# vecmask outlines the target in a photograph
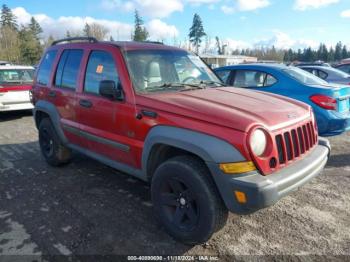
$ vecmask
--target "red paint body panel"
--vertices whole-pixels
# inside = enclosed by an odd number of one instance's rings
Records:
[[[275,135],[282,133],[303,122],[312,122],[312,113],[309,106],[297,101],[275,95],[234,88],[209,88],[202,90],[145,95],[136,94],[134,90],[122,52],[126,50],[147,49],[180,49],[160,45],[123,42],[117,42],[118,47],[110,43],[83,43],[59,45],[49,48],[49,50],[57,49],[59,51],[54,63],[56,69],[62,49],[84,49],[84,54],[81,65],[76,92],[57,88],[52,85],[54,81],[54,73],[52,73],[49,87],[45,87],[35,84],[34,96],[36,101],[45,100],[52,102],[58,110],[61,118],[61,123],[78,129],[91,135],[129,146],[130,151],[123,151],[111,146],[67,132],[65,134],[71,142],[85,148],[135,168],[141,169],[141,161],[144,142],[150,130],[154,127],[159,125],[172,126],[191,130],[217,137],[231,144],[248,160],[253,160],[264,175],[284,167],[280,165],[273,169],[269,167],[269,158],[278,156],[275,141]],[[124,93],[125,99],[121,102],[109,100],[100,96],[84,93],[83,88],[86,69],[89,55],[92,50],[103,50],[109,52],[114,58]],[[263,127],[269,135],[270,149],[267,155],[261,158],[256,158],[251,152],[248,145],[249,133],[256,127]],[[140,120],[135,117],[142,110],[149,110],[157,113],[157,118],[152,118],[145,116]],[[92,102],[92,108],[86,108],[79,106],[79,101],[84,99]],[[55,91],[58,96],[52,100],[48,97],[49,91]]]
[[[0,93],[7,92],[25,91],[28,91],[32,89],[32,85],[2,85],[1,84],[2,88],[0,88]]]

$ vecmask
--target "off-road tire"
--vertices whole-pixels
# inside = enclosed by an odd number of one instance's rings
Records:
[[[160,165],[156,170],[152,180],[151,188],[152,200],[156,217],[168,233],[177,240],[190,245],[200,244],[205,242],[217,231],[223,227],[226,223],[228,215],[228,211],[221,198],[209,171],[205,164],[199,159],[193,156],[179,156],[170,159]]]
[[[50,119],[49,118],[45,118],[40,121],[39,127],[39,143],[41,152],[47,163],[53,166],[58,166],[69,163],[71,159],[71,150],[64,146],[60,140],[54,128]]]

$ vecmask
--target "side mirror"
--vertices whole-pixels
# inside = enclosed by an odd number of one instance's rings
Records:
[[[99,85],[99,94],[104,97],[108,98],[112,100],[117,100],[121,101],[124,98],[122,89],[120,84],[117,86],[115,82],[111,80],[102,80]]]

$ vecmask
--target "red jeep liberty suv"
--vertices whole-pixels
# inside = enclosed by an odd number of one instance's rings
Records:
[[[207,241],[213,233],[225,225],[228,211],[240,214],[247,214],[273,204],[320,173],[328,160],[330,149],[329,141],[318,137],[314,116],[310,107],[298,101],[267,93],[227,87],[223,86],[214,73],[195,55],[182,49],[149,42],[100,42],[93,38],[70,38],[54,42],[44,55],[37,70],[33,90],[34,117],[39,133],[39,142],[43,156],[50,165],[57,166],[67,163],[70,159],[72,149],[150,183],[152,200],[156,217],[171,236],[187,244],[195,244]]]

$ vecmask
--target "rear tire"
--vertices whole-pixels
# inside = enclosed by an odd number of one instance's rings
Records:
[[[151,186],[152,200],[156,217],[165,228],[169,235],[184,243],[192,245],[206,242],[214,233],[223,227],[226,223],[228,215],[228,211],[224,204],[205,164],[197,158],[192,156],[179,156],[166,161],[157,168],[153,177]]]
[[[45,118],[40,121],[39,127],[39,143],[41,152],[48,164],[54,166],[58,166],[69,163],[71,158],[71,152],[68,148],[63,145],[58,136],[49,118]]]

